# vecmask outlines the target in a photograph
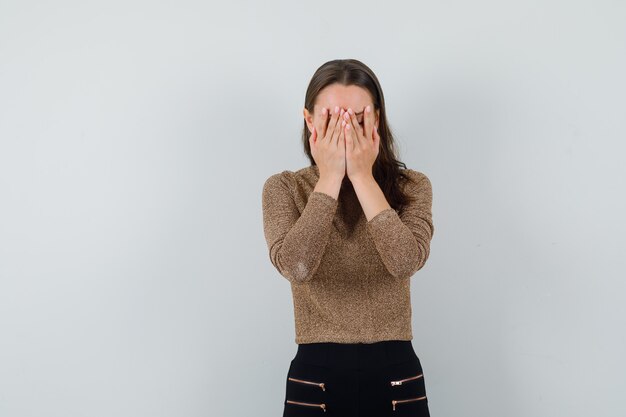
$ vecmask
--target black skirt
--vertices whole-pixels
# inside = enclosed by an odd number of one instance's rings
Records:
[[[283,417],[309,416],[366,417],[402,416],[429,417],[428,400],[426,395],[424,374],[420,361],[413,348],[411,341],[392,340],[368,344],[319,343],[299,344],[296,355],[291,362],[287,375]]]

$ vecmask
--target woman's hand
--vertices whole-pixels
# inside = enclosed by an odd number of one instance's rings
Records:
[[[364,112],[364,127],[360,125],[353,110],[349,109],[343,115],[342,128],[345,132],[346,152],[346,172],[351,182],[361,179],[366,179],[373,176],[372,169],[379,152],[380,137],[377,130],[377,124],[375,121],[375,114],[372,110],[372,105],[368,105]]]
[[[330,115],[325,107],[322,110],[322,116],[319,125],[313,127],[309,142],[312,155],[320,171],[320,178],[323,177],[341,182],[346,174],[346,151],[344,129],[341,124],[342,116],[345,112],[337,106]],[[319,126],[319,138],[318,137],[318,128]]]

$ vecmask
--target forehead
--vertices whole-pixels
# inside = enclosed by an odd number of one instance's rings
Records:
[[[372,103],[372,98],[368,90],[362,87],[354,85],[348,85],[348,86],[335,83],[323,88],[318,95],[314,107],[314,111],[321,110],[322,106],[333,110],[335,106],[346,109],[350,108],[357,112],[362,111],[367,105]]]

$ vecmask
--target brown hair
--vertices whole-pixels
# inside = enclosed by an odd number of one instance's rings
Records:
[[[382,89],[376,76],[370,68],[363,63],[355,59],[337,59],[325,63],[316,70],[305,93],[305,107],[312,115],[316,98],[324,87],[336,83],[347,86],[354,85],[367,89],[372,97],[374,110],[379,110],[379,117],[378,130],[380,137],[380,147],[378,156],[372,168],[374,177],[392,208],[399,211],[411,198],[403,192],[398,183],[399,178],[409,179],[400,169],[401,167],[407,169],[406,165],[397,158],[395,142],[386,118],[385,102]],[[317,165],[311,153],[309,142],[310,133],[305,120],[302,136],[304,150],[312,165]]]

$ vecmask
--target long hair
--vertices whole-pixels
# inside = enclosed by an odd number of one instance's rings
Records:
[[[372,174],[379,185],[391,207],[398,211],[412,198],[404,193],[399,185],[399,178],[409,179],[399,168],[407,169],[406,165],[397,158],[395,142],[391,130],[387,121],[384,97],[382,89],[376,76],[370,68],[363,63],[355,59],[338,59],[326,62],[316,70],[311,79],[305,95],[305,108],[313,115],[314,105],[321,90],[332,84],[337,83],[347,86],[354,85],[367,89],[373,99],[374,111],[379,110],[379,117],[378,130],[380,138],[379,154],[372,168]],[[311,165],[316,165],[310,149],[309,139],[311,134],[304,120],[302,139],[305,153],[310,161]]]

